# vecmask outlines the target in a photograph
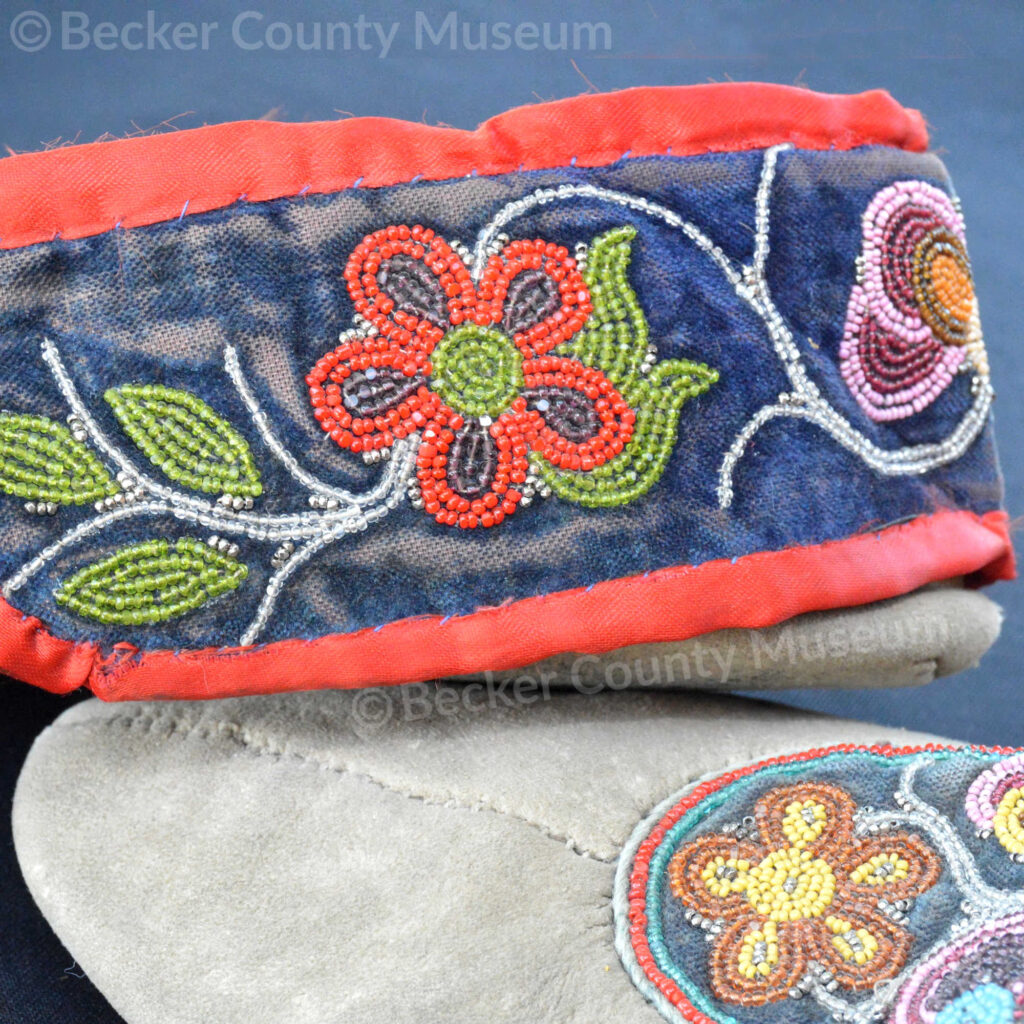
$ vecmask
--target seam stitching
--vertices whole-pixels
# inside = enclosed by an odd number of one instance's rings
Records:
[[[254,756],[286,761],[361,780],[388,792],[430,806],[445,807],[473,812],[486,811],[525,824],[547,838],[564,846],[578,857],[610,865],[615,863],[619,857],[602,855],[571,834],[559,832],[541,821],[504,809],[485,799],[470,804],[455,797],[432,796],[428,793],[417,793],[388,783],[366,772],[259,740],[250,729],[238,723],[220,720],[202,720],[191,723],[175,716],[152,712],[143,707],[126,713],[120,713],[107,718],[94,718],[68,723],[55,722],[50,729],[68,730],[97,725],[110,728],[117,725],[166,738],[175,736],[181,739],[196,738],[212,744],[217,740],[224,740]],[[617,848],[621,845],[611,841]]]

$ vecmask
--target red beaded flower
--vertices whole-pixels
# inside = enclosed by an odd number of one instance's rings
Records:
[[[561,469],[589,472],[621,452],[632,436],[636,415],[605,375],[575,359],[551,354],[585,325],[591,311],[591,297],[577,265],[565,248],[542,240],[514,240],[488,259],[476,283],[458,252],[429,228],[402,225],[387,227],[367,236],[355,249],[344,272],[356,312],[374,328],[348,339],[319,360],[306,379],[314,412],[322,427],[342,448],[365,453],[390,447],[397,440],[418,433],[417,479],[424,509],[440,523],[467,528],[498,525],[522,501],[532,451]]]

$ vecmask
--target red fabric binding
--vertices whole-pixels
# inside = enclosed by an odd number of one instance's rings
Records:
[[[54,239],[86,237],[119,227],[130,228],[224,207],[243,199],[253,202],[294,195],[390,185],[417,178],[432,180],[564,166],[574,159],[577,166],[602,166],[626,156],[683,155],[764,148],[785,141],[806,149],[846,149],[874,143],[923,152],[929,139],[920,113],[903,108],[883,90],[851,95],[828,95],[776,84],[721,83],[676,87],[646,87],[599,95],[588,95],[510,110],[468,131],[373,117],[302,124],[239,122],[167,134],[71,147],[0,159],[0,248],[14,248]]]
[[[638,643],[677,641],[722,628],[761,628],[802,613],[863,604],[904,594],[928,583],[966,575],[973,585],[1014,577],[1014,562],[1006,513],[993,512],[980,517],[967,511],[943,511],[880,531],[813,546],[798,547],[665,570],[530,599],[460,617],[406,619],[386,626],[311,640],[285,640],[242,652],[238,649],[141,653],[123,644],[114,657],[101,661],[94,646],[53,638],[36,619],[26,618],[5,603],[0,604],[0,671],[59,693],[87,685],[102,699],[197,699],[297,690],[387,685],[474,672],[514,669],[566,650],[595,654]]]

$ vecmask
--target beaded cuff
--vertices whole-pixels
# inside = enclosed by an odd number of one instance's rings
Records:
[[[105,699],[213,696],[315,687],[372,685],[522,666],[563,651],[598,652],[897,596],[930,582],[964,576],[978,583],[1013,574],[989,417],[992,393],[958,203],[919,118],[880,92],[840,98],[777,86],[725,84],[591,96],[509,112],[470,133],[375,119],[312,125],[241,123],[0,160],[0,312],[4,342],[0,408],[0,669],[56,691],[87,685]]]

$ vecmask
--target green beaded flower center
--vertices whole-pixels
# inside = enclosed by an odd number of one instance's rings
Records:
[[[455,411],[468,416],[498,416],[507,409],[524,385],[522,365],[523,357],[512,341],[500,331],[475,325],[465,325],[450,331],[438,344],[431,357],[433,368],[431,384],[446,404]]]

